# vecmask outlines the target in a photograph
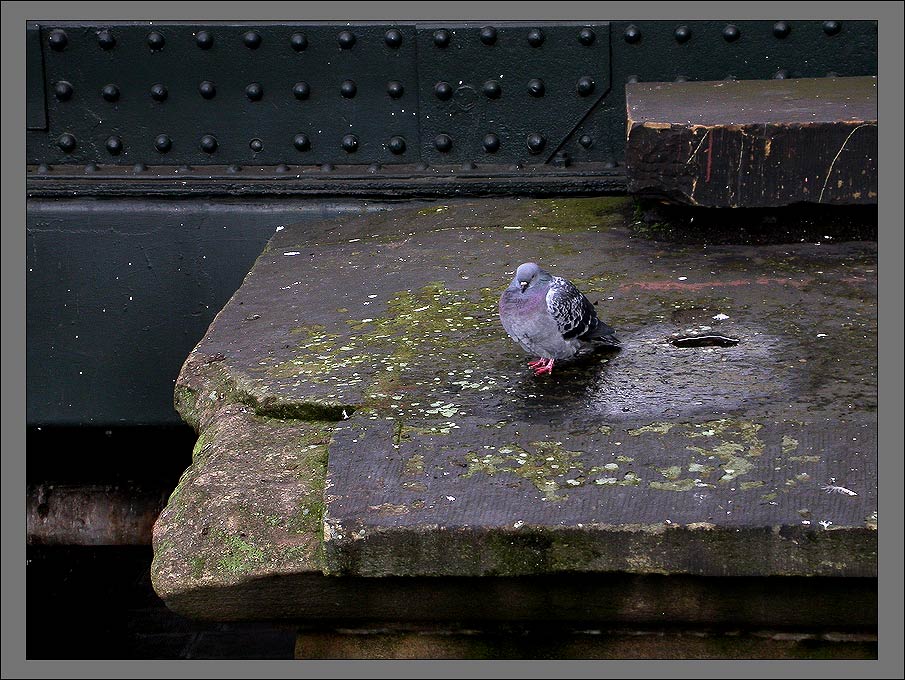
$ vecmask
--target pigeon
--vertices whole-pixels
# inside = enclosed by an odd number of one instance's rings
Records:
[[[620,345],[613,329],[598,318],[594,305],[569,280],[549,274],[532,261],[519,266],[509,286],[502,294],[499,301],[499,313],[501,322],[508,335],[525,350],[539,358],[528,363],[536,376],[551,374],[555,361],[586,354],[604,347],[616,348]]]

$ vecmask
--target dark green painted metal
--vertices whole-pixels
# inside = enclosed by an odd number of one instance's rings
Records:
[[[44,67],[41,40],[40,26],[35,23],[28,23],[26,30],[26,129],[38,131],[47,129],[47,120],[46,101],[47,91],[44,85]]]

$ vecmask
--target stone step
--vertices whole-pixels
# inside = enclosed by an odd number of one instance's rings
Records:
[[[626,86],[627,126],[626,163],[630,192],[659,195],[683,204],[711,207],[771,207],[801,203],[846,204],[877,204],[878,121],[876,77],[803,79],[660,83],[631,83]]]

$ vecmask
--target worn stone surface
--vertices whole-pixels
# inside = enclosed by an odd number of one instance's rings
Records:
[[[177,407],[201,431],[201,448],[155,531],[155,588],[197,604],[204,590],[243,583],[267,591],[267,579],[277,574],[446,575],[450,576],[564,574],[583,571],[717,575],[876,575],[876,247],[868,242],[706,247],[650,241],[632,236],[624,199],[523,200],[451,203],[332,221],[313,231],[288,227],[278,233],[190,357],[177,384]],[[525,367],[526,358],[501,330],[495,304],[516,265],[529,259],[574,280],[623,339],[623,351],[556,368],[551,378],[535,379]],[[716,333],[739,339],[735,346],[679,347],[668,341],[682,335]],[[323,544],[312,517],[323,480],[323,446],[329,437]],[[201,579],[191,577],[188,555],[204,557]],[[306,522],[293,523],[306,506]]]
[[[873,204],[877,203],[878,121],[876,77],[662,83],[634,83],[626,86],[627,124],[626,165],[630,192],[659,194],[685,204],[715,207],[759,207],[789,205],[800,202],[834,204]]]

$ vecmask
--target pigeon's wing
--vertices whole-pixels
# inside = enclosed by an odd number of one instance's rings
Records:
[[[569,281],[560,277],[553,277],[546,298],[547,308],[551,316],[555,321],[564,340],[582,336],[595,331],[600,323],[594,307],[588,299]]]

